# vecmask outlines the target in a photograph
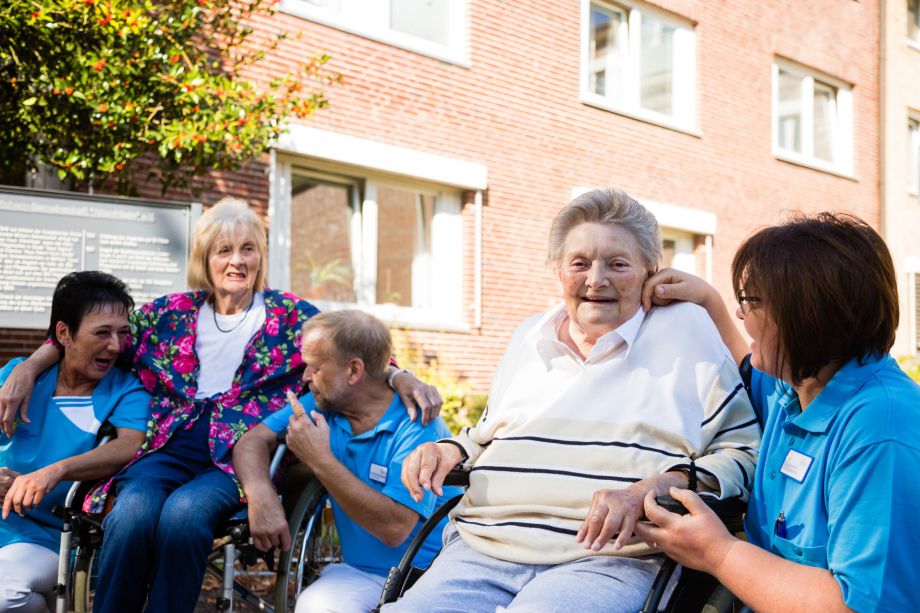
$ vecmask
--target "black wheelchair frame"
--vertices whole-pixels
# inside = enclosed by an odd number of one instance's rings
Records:
[[[746,607],[712,577],[699,571],[683,568],[667,604],[663,609],[659,608],[667,590],[670,580],[678,566],[674,560],[666,558],[654,581],[640,613],[731,613],[743,611]],[[424,542],[438,524],[459,502],[463,495],[458,495],[440,506],[424,524],[406,550],[398,565],[392,568],[386,581],[377,609],[400,598],[425,571],[412,565],[412,561]],[[741,531],[743,512],[746,505],[738,499],[718,500],[704,495],[703,500],[716,512],[732,533]],[[444,485],[469,486],[469,470],[455,469],[446,476]],[[680,505],[669,497],[661,497],[674,504]]]
[[[235,596],[267,613],[285,613],[293,611],[297,596],[303,588],[315,579],[322,565],[341,560],[325,490],[301,464],[295,464],[286,472],[281,484],[281,498],[291,532],[292,546],[289,551],[259,551],[253,546],[245,511],[241,511],[226,521],[215,537],[217,544],[209,556],[206,571],[221,580],[221,593],[216,603],[216,611],[233,612]],[[57,583],[55,587],[57,613],[83,613],[89,611],[96,570],[96,558],[103,539],[102,519],[82,512],[81,505],[92,484],[75,482],[68,492],[64,507],[54,510],[63,520]],[[264,597],[254,593],[237,580],[237,565],[245,569],[256,564],[263,559],[269,571],[275,574],[275,586],[270,596]],[[281,444],[271,460],[270,474],[276,474],[287,447]],[[98,444],[105,444],[113,437],[114,431],[102,433]]]

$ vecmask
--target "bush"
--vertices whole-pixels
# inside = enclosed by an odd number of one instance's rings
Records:
[[[409,341],[404,330],[393,330],[393,336],[395,357],[400,367],[409,369],[421,380],[437,388],[443,399],[441,415],[453,434],[457,434],[462,428],[476,425],[487,403],[487,395],[472,393],[469,384],[464,381],[451,369],[438,361],[436,356],[425,352],[421,346]]]
[[[901,367],[912,379],[920,384],[920,358],[916,357],[904,356],[898,359],[899,364]]]

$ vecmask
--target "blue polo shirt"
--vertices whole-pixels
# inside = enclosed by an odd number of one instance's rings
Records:
[[[857,611],[901,612],[916,609],[915,587],[920,586],[920,533],[915,524],[920,512],[920,387],[902,372],[895,361],[887,355],[879,359],[871,358],[861,365],[854,359],[841,368],[803,413],[796,392],[787,384],[755,370],[752,379],[752,402],[764,410],[765,430],[745,525],[749,541],[794,562],[829,569],[838,582],[846,605]],[[785,518],[785,537],[776,534],[775,523],[781,511]]]
[[[27,474],[64,459],[90,451],[95,445],[97,432],[102,422],[108,421],[115,427],[146,431],[151,399],[134,373],[114,368],[99,382],[89,398],[54,398],[59,366],[55,365],[38,377],[30,397],[28,415],[31,423],[18,422],[12,439],[0,432],[0,466],[6,466],[22,474]],[[37,507],[25,512],[25,518],[13,513],[5,520],[0,520],[0,546],[21,542],[38,544],[58,553],[62,520],[51,513],[55,505],[62,506],[72,482],[66,481],[59,484],[45,496]],[[0,386],[4,383],[15,365],[21,358],[7,364],[0,372]]]
[[[406,548],[429,516],[448,499],[462,492],[460,488],[445,486],[443,497],[427,492],[417,504],[401,481],[402,461],[419,445],[452,436],[446,425],[440,417],[425,426],[410,420],[407,411],[395,393],[392,403],[374,428],[354,437],[348,418],[333,412],[322,412],[330,427],[330,447],[333,454],[350,472],[375,490],[418,513],[420,520],[404,543],[396,547],[388,547],[353,521],[335,501],[331,499],[334,517],[345,562],[358,569],[385,577],[391,568],[397,564]],[[427,539],[413,562],[414,566],[427,567],[441,548],[441,535],[447,521],[446,517]],[[268,417],[263,424],[276,433],[286,428],[293,411],[289,404]],[[308,415],[316,406],[311,393],[299,398]]]

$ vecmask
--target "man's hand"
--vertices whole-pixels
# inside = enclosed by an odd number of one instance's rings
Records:
[[[405,406],[411,420],[415,421],[420,411],[422,424],[426,425],[438,416],[442,405],[442,398],[436,388],[421,381],[411,374],[405,371],[401,371],[393,377],[393,387]]]
[[[31,473],[17,476],[4,497],[2,512],[2,519],[6,520],[12,510],[23,517],[26,510],[36,507],[47,493],[51,491],[61,481],[62,471],[59,464],[53,464]]]
[[[615,534],[619,533],[614,545],[615,550],[622,548],[633,535],[637,524],[644,516],[643,505],[647,494],[664,495],[672,484],[686,485],[687,479],[686,474],[679,472],[668,472],[639,481],[622,490],[600,490],[595,493],[586,518],[576,536],[577,542],[583,542],[586,549],[598,551],[604,547]]]
[[[0,502],[3,499],[13,483],[16,477],[17,477],[21,474],[6,467],[0,467]]]
[[[401,480],[417,503],[423,498],[425,490],[432,491],[439,496],[443,494],[443,483],[446,476],[463,458],[459,448],[455,445],[447,443],[429,443],[420,444],[403,462]]]
[[[649,492],[644,501],[645,513],[651,523],[640,523],[635,529],[637,535],[648,544],[659,547],[669,556],[682,565],[712,574],[717,574],[730,549],[737,540],[728,531],[716,514],[693,491],[672,487],[669,492],[672,497],[680,502],[689,510],[689,514],[682,516],[669,512],[655,502],[656,492]]]
[[[248,520],[254,545],[261,551],[267,551],[273,547],[278,547],[286,551],[290,549],[291,540],[289,527],[281,504],[273,488],[269,486],[265,488],[260,488],[256,493],[248,493]]]
[[[317,472],[316,467],[335,459],[330,449],[330,432],[328,424],[322,414],[317,411],[311,411],[312,420],[306,416],[303,408],[299,401],[291,395],[288,397],[294,409],[295,414],[290,418],[286,442],[289,449],[305,464],[315,472]]]

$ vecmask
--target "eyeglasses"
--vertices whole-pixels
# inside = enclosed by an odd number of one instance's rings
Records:
[[[754,296],[746,296],[743,288],[737,291],[736,298],[739,304],[743,316],[747,316],[750,312],[752,307],[752,303],[762,302],[762,298]]]

